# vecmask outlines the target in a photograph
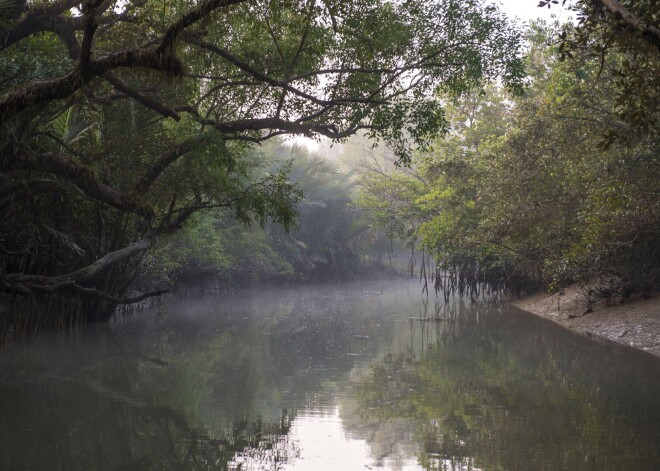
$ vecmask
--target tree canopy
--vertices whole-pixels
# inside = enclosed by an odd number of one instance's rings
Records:
[[[651,294],[660,284],[658,242],[660,233],[658,136],[652,132],[642,133],[619,111],[618,83],[611,71],[626,55],[610,52],[606,69],[588,51],[562,62],[557,46],[549,45],[558,32],[548,26],[535,24],[528,33],[530,46],[527,59],[530,81],[524,95],[512,100],[497,86],[454,100],[448,99],[446,111],[454,125],[448,137],[435,143],[433,151],[416,154],[412,167],[403,171],[371,171],[364,176],[362,203],[378,225],[431,251],[441,268],[436,287],[475,296],[484,291],[522,293],[545,289],[558,290],[578,282],[593,301],[626,298],[636,293]],[[636,139],[617,139],[603,143],[603,136],[633,134]]]
[[[136,265],[132,262],[154,244],[157,237],[175,231],[198,209],[226,207],[242,222],[274,220],[287,226],[293,224],[299,191],[289,182],[284,169],[270,173],[254,172],[256,162],[245,158],[248,146],[286,133],[342,140],[360,130],[392,146],[401,162],[409,161],[411,148],[424,148],[432,137],[448,127],[441,105],[432,95],[438,89],[455,96],[498,77],[515,90],[521,85],[520,34],[495,7],[476,1],[389,2],[382,0],[331,1],[207,0],[196,2],[73,0],[39,1],[2,1],[0,30],[0,136],[1,216],[7,223],[0,232],[1,290],[26,294],[70,290],[112,303],[136,301],[144,295],[122,299]]]
[[[609,145],[616,140],[635,140],[641,135],[660,135],[660,9],[654,0],[579,0],[571,3],[563,0],[562,4],[576,13],[576,24],[566,24],[559,36],[559,54],[562,59],[572,59],[587,55],[597,60],[599,72],[608,74],[615,85],[614,90],[616,100],[612,109],[628,126],[626,132],[611,130],[605,135],[604,145]],[[559,3],[542,0],[538,3],[541,7]]]

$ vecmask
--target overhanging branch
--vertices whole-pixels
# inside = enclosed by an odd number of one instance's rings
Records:
[[[118,209],[134,213],[149,219],[153,218],[153,210],[149,207],[140,203],[135,199],[127,196],[108,185],[101,183],[95,176],[92,171],[80,165],[70,158],[51,153],[44,153],[30,156],[15,156],[12,167],[16,169],[26,169],[47,172],[63,176],[94,199],[107,204]]]
[[[75,283],[74,282],[71,286],[77,291],[89,296],[97,298],[113,304],[134,304],[148,298],[162,295],[168,293],[170,289],[162,289],[144,293],[131,297],[119,298],[93,288],[86,288]]]
[[[135,186],[133,192],[136,195],[144,195],[149,189],[153,183],[168,167],[182,156],[194,149],[201,144],[207,139],[203,134],[189,139],[178,145],[170,149],[159,157],[151,166],[143,177],[138,182]]]
[[[176,121],[180,121],[180,117],[177,112],[170,108],[143,94],[132,88],[126,83],[113,74],[109,72],[102,77],[116,89],[130,98],[147,107],[156,111],[162,115],[173,119]]]
[[[123,67],[136,67],[163,71],[176,76],[182,74],[183,66],[174,53],[175,42],[184,30],[217,9],[240,3],[246,0],[205,0],[182,18],[171,25],[160,40],[131,49],[122,50],[94,59],[90,59],[81,66],[61,77],[49,80],[31,82],[18,90],[8,93],[0,98],[0,122],[7,120],[28,107],[50,100],[67,98],[93,79],[115,69]],[[30,17],[35,16],[35,32],[51,30],[42,24],[38,17],[40,10],[32,12]],[[45,7],[41,13],[48,17],[58,14]],[[91,33],[84,36],[89,37],[91,43]]]

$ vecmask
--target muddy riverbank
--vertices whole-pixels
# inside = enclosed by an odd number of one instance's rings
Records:
[[[656,294],[648,299],[639,298],[630,300],[611,306],[596,306],[588,312],[586,301],[577,289],[564,290],[564,295],[554,294],[537,294],[513,301],[510,304],[520,309],[553,321],[573,331],[599,340],[610,341],[650,353],[660,358],[660,295]]]

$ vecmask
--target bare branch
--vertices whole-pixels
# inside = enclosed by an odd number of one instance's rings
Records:
[[[213,11],[217,9],[244,2],[246,0],[206,0],[197,5],[198,6],[168,28],[158,48],[157,52],[162,54],[173,48],[178,37],[184,30],[208,15]]]
[[[162,295],[168,293],[170,289],[161,289],[150,292],[143,293],[132,297],[120,298],[109,295],[106,293],[93,288],[86,288],[75,283],[72,283],[72,287],[76,290],[86,295],[95,297],[114,304],[134,304],[148,298]]]
[[[13,291],[28,295],[33,290],[52,292],[71,287],[82,281],[89,280],[116,264],[149,249],[158,235],[169,233],[181,227],[184,222],[197,210],[193,207],[183,209],[172,223],[148,231],[144,237],[120,249],[107,253],[87,266],[64,275],[54,276],[35,275],[15,273],[0,275],[0,290],[5,291]],[[200,203],[199,198],[196,203]]]
[[[144,251],[151,247],[152,241],[156,234],[154,231],[150,231],[145,237],[118,250],[106,254],[89,265],[85,267],[67,274],[58,276],[50,276],[10,273],[11,274],[0,275],[0,282],[7,290],[21,290],[14,287],[19,286],[34,288],[39,287],[43,290],[55,291],[69,286],[73,283],[89,279],[97,275],[109,267],[132,256]]]
[[[197,41],[197,45],[214,53],[225,59],[240,69],[246,72],[258,80],[269,85],[283,89],[308,100],[316,104],[323,105],[328,105],[327,101],[320,99],[302,91],[290,85],[286,82],[280,82],[257,70],[233,55],[229,52],[213,44],[203,41]]]

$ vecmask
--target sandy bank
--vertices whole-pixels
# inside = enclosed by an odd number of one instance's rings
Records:
[[[648,299],[636,299],[612,306],[595,306],[593,311],[585,314],[587,307],[584,297],[576,290],[565,290],[564,295],[557,295],[539,294],[512,301],[510,304],[523,310],[551,320],[569,329],[584,335],[596,338],[605,339],[650,353],[660,358],[660,294]]]

